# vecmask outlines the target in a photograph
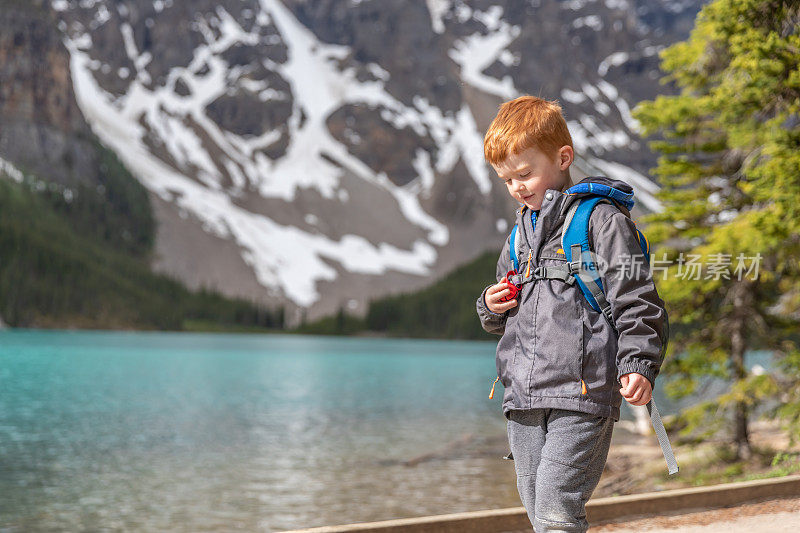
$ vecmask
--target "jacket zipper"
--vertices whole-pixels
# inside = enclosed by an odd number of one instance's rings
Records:
[[[532,257],[532,249],[529,248],[528,263],[524,277],[527,278],[530,273],[530,265]],[[580,377],[581,389],[581,395],[588,395],[588,388],[584,380]],[[542,243],[544,246],[550,238],[554,235],[557,228],[554,227],[549,234],[544,236]],[[564,209],[566,202],[562,202],[557,220],[560,220],[561,216],[564,212]],[[492,388],[489,397],[491,400],[493,397],[495,383],[499,380],[499,376],[492,385]],[[559,248],[559,252],[563,254],[563,250]],[[519,211],[521,215],[524,209]],[[535,229],[535,221],[534,223],[534,231]]]

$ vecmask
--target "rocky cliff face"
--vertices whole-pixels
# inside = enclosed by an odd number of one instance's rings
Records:
[[[69,54],[61,42],[62,37],[56,26],[57,16],[44,1],[19,2],[0,1],[0,155],[12,160],[16,166],[58,184],[65,185],[76,182],[97,183],[99,171],[89,139],[91,132],[75,99],[69,68]]]
[[[171,0],[53,0],[35,25],[21,26],[17,20],[27,8],[5,8],[0,18],[3,29],[0,52],[3,79],[16,79],[15,88],[0,87],[3,131],[0,135],[0,157],[63,181],[56,158],[70,152],[77,166],[83,120],[149,190],[158,225],[154,268],[180,278],[191,287],[210,286],[229,294],[271,302],[289,302],[313,317],[344,307],[358,312],[371,296],[418,288],[486,249],[499,247],[515,207],[482,158],[482,136],[500,102],[526,92],[562,102],[579,158],[572,176],[604,174],[630,181],[644,210],[657,209],[654,184],[645,176],[656,160],[637,136],[629,108],[669,88],[658,85],[658,50],[687,36],[701,1],[589,0],[476,1],[225,0],[182,2]],[[53,134],[42,123],[59,125]],[[91,180],[91,171],[76,172]]]

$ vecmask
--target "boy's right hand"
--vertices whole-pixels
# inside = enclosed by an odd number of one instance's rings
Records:
[[[498,283],[489,287],[486,291],[485,296],[485,301],[488,309],[494,313],[501,314],[517,305],[517,300],[514,299],[503,302],[499,300],[509,295],[511,291],[507,287],[507,277],[503,277],[501,281]]]

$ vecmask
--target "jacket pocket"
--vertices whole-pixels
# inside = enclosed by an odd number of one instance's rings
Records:
[[[534,359],[529,378],[531,396],[578,397],[581,393],[581,374],[584,360],[583,319],[578,299],[583,297],[576,284],[568,284],[560,280],[545,279],[534,282],[539,286],[540,293],[535,311],[532,317],[534,335],[529,347],[534,351]],[[541,266],[566,266],[566,260],[542,259]]]

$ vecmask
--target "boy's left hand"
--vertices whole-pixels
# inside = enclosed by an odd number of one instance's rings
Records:
[[[629,373],[621,376],[620,381],[623,386],[620,390],[621,394],[630,404],[638,406],[645,405],[650,401],[652,394],[652,388],[649,380],[643,375],[636,373]]]

